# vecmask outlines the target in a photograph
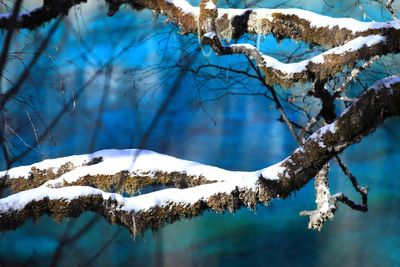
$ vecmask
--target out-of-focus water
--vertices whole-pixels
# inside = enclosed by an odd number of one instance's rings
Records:
[[[16,101],[7,107],[7,112],[12,115],[11,127],[20,134],[12,139],[16,153],[35,141],[35,130],[41,133],[69,99],[76,98],[51,133],[51,137],[17,164],[28,164],[45,158],[85,153],[107,148],[129,148],[137,146],[160,105],[175,85],[180,87],[146,143],[145,148],[182,158],[235,170],[252,170],[259,169],[282,160],[297,147],[286,126],[276,120],[280,117],[271,102],[261,96],[228,95],[222,98],[227,86],[233,90],[256,93],[263,90],[258,83],[228,72],[211,70],[200,79],[194,79],[193,72],[187,71],[181,75],[175,66],[182,54],[195,50],[188,68],[207,63],[236,66],[247,62],[242,57],[215,57],[205,58],[198,51],[197,38],[179,36],[176,28],[163,25],[160,20],[151,21],[151,12],[132,13],[127,7],[112,18],[106,17],[100,2],[90,3],[91,11],[76,9],[66,19],[33,72],[19,99],[26,101],[23,105]],[[307,218],[298,217],[299,211],[314,208],[314,191],[311,183],[289,199],[275,201],[268,207],[259,207],[257,211],[241,210],[235,214],[221,214],[207,213],[200,217],[171,224],[156,233],[146,232],[144,236],[132,237],[125,228],[108,224],[103,218],[72,246],[67,246],[62,258],[61,266],[87,266],[89,261],[94,266],[390,266],[400,266],[399,194],[400,124],[398,119],[392,119],[376,132],[345,152],[343,157],[359,180],[370,187],[370,211],[362,214],[341,206],[333,221],[326,224],[321,233],[307,230]],[[30,221],[17,230],[0,234],[0,264],[13,265],[26,263],[30,266],[44,266],[48,265],[61,237],[68,228],[71,234],[95,215],[87,212],[79,218],[57,223],[45,216],[37,222]],[[362,14],[355,4],[320,1],[290,1],[282,5],[288,7],[298,6],[336,16],[349,16],[362,19]],[[21,32],[11,51],[20,51],[14,55],[26,60],[37,45],[37,41],[48,30],[47,26],[34,33]],[[356,198],[350,184],[337,168],[333,167],[330,177],[333,192],[343,191]],[[269,43],[261,48],[270,52],[283,51],[289,52],[299,45],[288,41],[278,44],[268,35]],[[383,21],[387,14],[382,14],[379,6],[366,3],[365,7],[371,17]],[[7,77],[17,76],[22,64],[17,58],[10,58]],[[80,93],[82,86],[93,77],[93,81]],[[276,6],[279,1],[270,1],[263,6]],[[111,61],[98,76],[95,72]],[[2,91],[9,86],[3,78]],[[297,119],[298,114],[289,112],[290,116]],[[108,91],[103,100],[101,95]]]

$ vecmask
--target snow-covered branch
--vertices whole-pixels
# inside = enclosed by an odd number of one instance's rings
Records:
[[[395,19],[387,22],[363,22],[350,18],[335,18],[300,9],[275,9],[259,8],[251,9],[217,8],[217,1],[205,0],[200,7],[196,7],[184,0],[159,0],[155,1],[133,0],[105,0],[109,7],[108,16],[116,13],[121,5],[126,4],[136,10],[149,9],[156,13],[166,15],[168,19],[178,24],[183,34],[194,33],[211,45],[216,53],[221,55],[238,54],[244,54],[255,59],[257,64],[264,71],[266,82],[271,85],[278,84],[288,87],[297,82],[306,82],[316,80],[325,80],[331,78],[346,66],[353,66],[358,60],[368,60],[375,56],[399,52],[400,21]],[[268,55],[264,55],[255,47],[249,44],[242,44],[226,46],[217,45],[215,40],[228,42],[232,39],[238,39],[246,33],[257,35],[265,35],[271,33],[278,39],[285,37],[313,44],[322,45],[330,49],[314,57],[295,63],[283,63]],[[16,21],[8,14],[3,14],[0,18],[0,28],[24,28],[33,29],[59,16],[68,14],[70,8],[85,1],[77,0],[65,0],[63,1],[44,1],[43,6],[34,10],[19,15]]]
[[[189,161],[183,160],[149,151],[131,149],[133,150],[104,150],[92,154],[66,157],[52,160],[47,160],[28,166],[17,167],[0,173],[0,177],[6,180],[5,184],[9,185],[15,194],[0,200],[0,229],[4,230],[16,227],[30,217],[35,217],[44,214],[49,214],[56,218],[61,218],[67,216],[76,216],[83,211],[90,210],[98,212],[111,221],[129,226],[131,231],[136,233],[144,230],[148,227],[156,228],[166,222],[170,222],[185,216],[193,217],[208,208],[221,212],[227,209],[233,211],[244,205],[253,208],[258,203],[257,194],[257,188],[258,180],[261,175],[272,180],[278,179],[279,168],[278,164],[262,170],[253,172],[240,172],[230,171]],[[176,187],[145,194],[140,194],[140,190],[145,190],[148,185],[163,185]],[[133,196],[125,199],[120,193],[107,193],[97,188],[102,188],[108,191],[130,192]],[[133,229],[132,220],[133,216],[136,224]],[[234,192],[238,192],[237,199],[235,199]],[[122,187],[117,185],[123,180]]]
[[[171,223],[182,218],[188,218],[199,215],[206,210],[221,212],[228,210],[232,212],[243,206],[254,208],[259,203],[266,203],[276,198],[285,198],[308,183],[315,176],[322,178],[318,181],[321,192],[317,192],[318,204],[315,223],[330,217],[324,213],[331,211],[330,200],[337,200],[345,202],[344,195],[327,196],[326,172],[320,172],[330,159],[375,130],[387,118],[400,115],[400,76],[393,76],[377,82],[332,123],[320,129],[312,135],[286,159],[272,166],[252,172],[243,172],[229,171],[144,150],[104,150],[91,154],[48,160],[28,166],[17,167],[0,173],[4,185],[10,187],[15,193],[0,200],[0,230],[7,230],[16,228],[29,218],[37,218],[46,213],[58,220],[72,216],[74,217],[85,211],[93,211],[102,215],[110,222],[126,226],[134,233],[141,232],[149,228],[156,229],[167,223]],[[147,193],[148,185],[162,185],[175,187]],[[122,197],[121,192],[131,192],[131,197]]]
[[[341,45],[359,36],[365,36],[373,34],[381,34],[391,30],[398,30],[400,26],[400,21],[395,19],[387,22],[364,22],[349,18],[337,18],[321,15],[311,11],[296,9],[279,9],[257,8],[244,9],[230,8],[218,8],[217,24],[223,37],[237,39],[245,33],[258,34],[265,34],[272,33],[280,37],[286,37],[327,46],[336,46]],[[192,6],[187,0],[158,0],[154,1],[138,0],[105,0],[110,7],[109,15],[113,15],[121,5],[126,4],[137,10],[146,8],[165,15],[180,24],[183,33],[197,33],[197,20],[200,13],[200,7]],[[65,0],[61,1],[44,1],[42,7],[20,14],[16,28],[23,28],[34,29],[59,16],[68,14],[70,8],[87,1],[79,0]],[[0,28],[8,28],[12,26],[8,24],[11,14],[3,14],[0,20]]]
[[[352,66],[359,60],[372,58],[377,55],[382,55],[386,54],[388,43],[386,37],[379,35],[374,35],[366,37],[358,37],[341,46],[330,49],[314,57],[295,63],[283,63],[270,56],[262,54],[256,47],[250,44],[234,44],[226,46],[219,45],[215,33],[214,35],[206,34],[204,37],[206,43],[210,44],[217,54],[222,55],[243,54],[256,61],[257,65],[262,69],[265,75],[265,79],[266,83],[271,85],[278,84],[288,87],[297,82],[306,82],[314,80],[312,79],[325,80],[331,78],[346,66]]]

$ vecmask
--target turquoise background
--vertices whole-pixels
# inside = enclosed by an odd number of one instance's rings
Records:
[[[241,56],[219,57],[212,55],[206,58],[200,53],[196,36],[181,36],[176,26],[164,24],[162,15],[157,20],[150,11],[134,12],[129,8],[123,8],[113,17],[107,17],[103,1],[94,1],[72,10],[59,29],[30,76],[18,98],[7,106],[10,127],[19,133],[10,139],[12,151],[17,154],[35,141],[35,135],[29,117],[39,134],[70,99],[78,95],[82,87],[99,68],[103,70],[72,104],[53,130],[51,136],[15,165],[29,164],[47,158],[86,153],[107,148],[136,148],[161,103],[177,85],[180,89],[172,99],[144,148],[182,158],[233,170],[256,170],[277,162],[288,156],[297,146],[285,125],[277,121],[279,115],[272,102],[260,95],[265,91],[259,82],[231,72],[208,68],[197,74],[190,71],[181,72],[176,66],[180,58],[192,54],[190,69],[207,63],[247,70],[247,60]],[[299,211],[315,208],[312,182],[287,200],[275,200],[267,207],[259,206],[256,211],[243,209],[235,213],[218,214],[207,212],[200,217],[171,224],[154,233],[148,231],[142,236],[132,237],[125,228],[107,223],[103,218],[99,218],[94,226],[74,244],[65,248],[60,266],[354,266],[400,266],[400,212],[400,182],[398,178],[400,157],[399,119],[391,119],[373,134],[347,150],[342,156],[361,183],[370,187],[368,214],[359,213],[341,205],[333,221],[326,224],[321,232],[307,230],[307,218],[298,216]],[[48,266],[64,232],[72,235],[96,214],[86,213],[79,218],[57,223],[45,216],[37,222],[29,221],[17,230],[0,234],[0,265]],[[299,7],[328,15],[368,20],[352,1],[262,1],[256,4],[263,7]],[[51,23],[33,32],[20,31],[13,44],[5,76],[11,80],[15,79],[50,27]],[[282,60],[294,52],[295,60],[313,55],[324,49],[286,40],[279,43],[271,36],[265,36],[261,50]],[[386,56],[373,66],[373,70],[361,76],[362,83],[355,83],[351,88],[352,95],[388,74],[398,73],[399,56]],[[333,163],[330,178],[332,192],[342,191],[358,200],[346,178]],[[383,21],[390,18],[378,3],[366,1],[363,6],[372,19]],[[299,114],[289,109],[288,114],[294,120],[305,122]],[[103,92],[108,90],[103,111],[99,112]],[[313,112],[318,112],[318,102],[314,100],[309,103]],[[277,88],[282,96],[291,95],[291,91]],[[297,93],[307,89],[310,85],[291,89]],[[1,90],[5,92],[10,85],[3,79]],[[230,1],[232,5],[242,7],[244,1]],[[110,62],[110,77],[102,66]],[[251,95],[226,94],[228,89],[232,92]],[[1,170],[6,166],[2,157],[0,162]],[[341,104],[337,104],[338,113],[345,107]],[[5,32],[0,35],[4,41]]]

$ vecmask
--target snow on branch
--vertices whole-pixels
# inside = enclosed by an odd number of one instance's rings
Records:
[[[227,209],[233,211],[242,206],[254,207],[258,203],[257,194],[257,184],[260,176],[273,180],[277,179],[281,169],[278,164],[262,170],[253,172],[240,172],[230,171],[190,161],[182,160],[150,151],[133,149],[131,150],[104,150],[92,154],[73,156],[44,161],[28,166],[17,167],[0,173],[0,177],[5,180],[5,184],[11,187],[16,193],[0,200],[0,229],[5,230],[16,227],[30,217],[36,218],[43,214],[49,214],[58,219],[68,216],[78,216],[81,212],[89,210],[98,212],[111,221],[126,225],[134,233],[143,231],[149,227],[154,229],[162,225],[165,221],[172,221],[188,214],[192,216],[200,214],[204,210],[209,208],[221,212]],[[145,189],[149,185],[166,185],[176,187],[145,194],[139,194],[141,189]],[[95,187],[102,187],[109,191],[113,191],[121,180],[123,175],[124,185],[117,190],[122,193],[130,192],[133,196],[127,198],[118,193],[108,193]],[[234,199],[233,192],[238,192],[238,200]],[[132,228],[132,215],[137,225]],[[40,185],[36,185],[46,179],[50,179]],[[160,215],[161,211],[169,216]],[[23,189],[29,189],[21,191],[21,184]]]
[[[300,9],[277,9],[257,8],[251,9],[217,8],[217,1],[203,0],[198,8],[183,0],[158,0],[154,1],[136,0],[105,0],[109,7],[108,16],[116,13],[121,5],[126,4],[137,10],[148,9],[158,14],[166,15],[169,20],[178,24],[182,34],[196,33],[201,39],[212,47],[216,53],[221,55],[244,54],[253,58],[264,73],[267,84],[273,85],[278,84],[289,87],[298,82],[309,82],[315,80],[326,80],[333,77],[346,66],[353,66],[360,60],[369,60],[374,57],[399,52],[400,48],[400,20],[395,19],[387,22],[364,22],[349,18],[335,18]],[[268,55],[263,55],[260,51],[250,44],[229,45],[223,47],[222,40],[228,42],[232,39],[238,39],[246,33],[257,35],[265,35],[271,33],[278,39],[289,38],[323,46],[330,48],[325,52],[311,58],[295,63],[283,63]],[[63,0],[65,1],[44,1],[43,6],[34,10],[19,15],[16,20],[9,14],[0,15],[0,28],[6,29],[13,28],[23,28],[34,29],[59,16],[67,15],[71,7],[85,1]]]
[[[4,185],[11,188],[15,193],[0,200],[0,230],[4,231],[16,228],[30,218],[36,219],[45,214],[51,215],[55,220],[61,220],[66,217],[75,217],[86,211],[96,211],[110,222],[126,226],[133,233],[140,233],[150,228],[155,229],[180,219],[198,216],[208,209],[217,212],[234,211],[242,207],[255,208],[258,203],[266,203],[276,198],[285,198],[302,187],[319,173],[318,187],[321,192],[317,192],[318,205],[317,211],[303,213],[312,216],[310,223],[319,230],[324,220],[331,218],[337,205],[331,205],[332,200],[346,202],[345,196],[339,193],[333,196],[325,195],[328,191],[326,177],[328,171],[324,167],[330,159],[375,130],[386,118],[400,115],[400,76],[393,76],[378,82],[365,92],[339,117],[332,123],[318,130],[286,159],[272,166],[252,172],[242,172],[230,171],[168,156],[145,150],[105,150],[87,155],[73,156],[44,161],[28,166],[17,167],[0,173]],[[166,185],[176,187],[140,194],[140,190],[146,191],[147,185]],[[128,191],[129,197],[121,196]]]
[[[8,184],[13,192],[17,192],[43,185],[50,188],[59,188],[68,185],[95,185],[104,189],[109,190],[117,187],[118,178],[114,181],[110,180],[113,176],[125,177],[126,184],[117,191],[134,193],[145,186],[158,184],[173,185],[180,187],[185,187],[192,185],[226,181],[253,180],[259,176],[259,172],[240,172],[230,171],[190,161],[178,159],[173,157],[146,150],[127,149],[125,150],[114,150],[112,149],[99,151],[92,154],[65,157],[56,159],[50,159],[28,166],[17,167],[7,171],[0,172],[0,177],[6,177],[4,184]],[[274,177],[270,176],[271,179],[276,179]]]
[[[400,30],[400,21],[395,19],[387,22],[364,22],[349,18],[337,18],[321,15],[310,11],[298,9],[279,9],[257,8],[242,9],[230,8],[218,8],[218,16],[217,21],[218,29],[222,32],[233,31],[228,35],[236,39],[245,33],[258,34],[264,34],[273,33],[282,37],[286,37],[322,45],[333,46],[340,45],[356,37],[374,34],[380,34],[389,30]],[[181,25],[183,33],[197,33],[197,20],[200,13],[200,8],[192,5],[186,0],[158,0],[154,1],[138,0],[105,0],[111,9],[108,14],[113,15],[121,5],[126,4],[137,10],[150,9],[158,13],[164,14]],[[18,18],[18,23],[13,27],[33,29],[61,15],[66,15],[71,7],[87,1],[79,0],[65,0],[56,2],[50,1],[44,1],[43,7],[21,14]],[[0,28],[9,28],[10,14],[3,14],[0,18]],[[209,9],[216,7],[214,2],[207,1]]]
[[[341,46],[333,48],[311,58],[295,63],[283,63],[270,56],[262,54],[256,47],[250,44],[234,44],[226,46],[222,46],[218,40],[217,35],[208,33],[204,37],[206,43],[210,44],[217,54],[222,55],[243,54],[256,61],[257,65],[262,69],[265,75],[265,79],[266,83],[271,85],[278,84],[288,87],[297,82],[307,82],[313,79],[325,80],[332,77],[346,66],[355,64],[358,60],[371,58],[377,55],[382,55],[386,54],[388,43],[386,37],[379,35],[375,35],[364,37],[358,37]]]
[[[400,50],[399,37],[399,28],[397,23],[392,22],[388,24],[369,24],[368,32],[365,36],[356,34],[334,47],[314,57],[295,63],[283,63],[270,56],[262,54],[257,47],[247,43],[230,45],[223,45],[222,39],[227,38],[220,26],[216,16],[209,11],[200,8],[200,20],[203,26],[200,30],[204,30],[203,41],[211,46],[214,51],[219,55],[244,54],[255,61],[264,73],[266,83],[270,85],[278,84],[288,87],[299,81],[303,83],[318,80],[327,80],[335,75],[339,72],[346,66],[353,66],[360,60],[368,60],[378,55],[384,55],[390,53],[396,53]],[[272,23],[276,14],[282,14],[285,18],[280,21],[279,25],[284,25],[287,23],[290,32],[296,31],[299,26],[292,21],[293,17],[304,20],[308,19],[308,27],[322,29],[328,29],[324,33],[324,35],[336,40],[336,36],[328,35],[331,28],[337,29],[345,27],[345,21],[349,22],[349,19],[335,19],[318,15],[311,12],[294,9],[283,10],[279,9],[275,10],[265,9],[251,9],[251,11]],[[257,30],[256,34],[260,35],[272,32],[276,37],[280,38],[280,33],[275,32],[267,25],[260,22],[260,18],[257,18]],[[363,23],[356,23],[350,27],[354,27],[358,25],[360,31],[367,26]],[[306,34],[302,33],[299,39],[313,43],[315,42],[306,38]],[[226,10],[222,9],[218,9],[218,19]],[[374,33],[377,28],[385,31],[378,34]],[[357,28],[352,28],[351,32],[358,33]],[[234,11],[232,17],[239,16]],[[290,38],[297,39],[297,37],[288,35]],[[234,28],[232,22],[229,27]],[[201,2],[203,5],[207,0]]]

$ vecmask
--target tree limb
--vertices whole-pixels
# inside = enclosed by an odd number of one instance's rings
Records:
[[[38,218],[45,213],[58,220],[68,217],[75,217],[85,211],[93,211],[99,213],[111,223],[116,223],[128,227],[132,233],[139,233],[149,228],[156,229],[167,223],[171,223],[182,218],[190,218],[201,214],[206,210],[221,212],[228,210],[232,212],[243,206],[254,208],[259,203],[267,203],[275,198],[285,198],[302,187],[316,175],[330,159],[375,130],[387,118],[400,115],[400,76],[393,76],[377,82],[331,124],[321,128],[307,139],[307,141],[282,162],[254,172],[234,172],[145,151],[137,156],[137,150],[113,151],[101,151],[91,155],[76,156],[46,161],[29,166],[19,167],[0,173],[1,177],[11,183],[13,179],[35,179],[35,168],[45,172],[60,173],[39,187],[17,193],[0,200],[0,229],[4,231],[16,228],[29,218]],[[139,180],[146,176],[152,179],[157,179],[156,171],[162,171],[164,175],[174,177],[180,175],[185,179],[189,177],[204,181],[185,189],[171,188],[125,198],[117,193],[107,193],[97,188],[74,185],[80,183],[90,185],[90,177],[101,175],[118,176],[123,171],[129,175],[135,172],[136,177],[130,178]],[[343,195],[333,196],[337,200],[351,205]],[[62,171],[62,167],[69,162],[75,167]],[[141,189],[147,184],[140,184]],[[108,179],[105,183],[111,183]]]
[[[113,16],[122,4],[129,4],[134,10],[149,9],[158,14],[166,15],[168,19],[178,24],[183,34],[198,33],[201,39],[205,33],[210,37],[210,31],[214,32],[214,37],[228,42],[232,39],[238,39],[245,33],[264,35],[272,32],[278,39],[286,37],[328,47],[334,47],[319,55],[296,63],[285,64],[268,55],[264,55],[256,48],[249,44],[243,44],[226,46],[218,45],[213,38],[207,38],[213,41],[208,42],[218,54],[224,55],[233,54],[244,54],[254,59],[264,72],[268,85],[280,84],[288,88],[297,82],[306,82],[316,80],[325,80],[331,78],[346,66],[352,66],[359,60],[368,60],[375,56],[399,52],[400,20],[395,20],[384,22],[363,22],[348,18],[334,18],[317,14],[313,12],[296,9],[268,9],[264,8],[250,9],[229,9],[217,8],[214,1],[215,9],[205,9],[201,7],[195,7],[186,1],[166,0],[147,1],[141,0],[105,0],[109,7],[108,15]],[[83,0],[64,0],[61,4],[57,1],[44,1],[43,6],[34,10],[20,15],[14,20],[10,14],[5,14],[0,17],[0,28],[23,28],[34,29],[55,18],[68,13],[70,8],[85,1]],[[213,19],[206,22],[205,17]],[[204,5],[210,1],[203,1]]]

